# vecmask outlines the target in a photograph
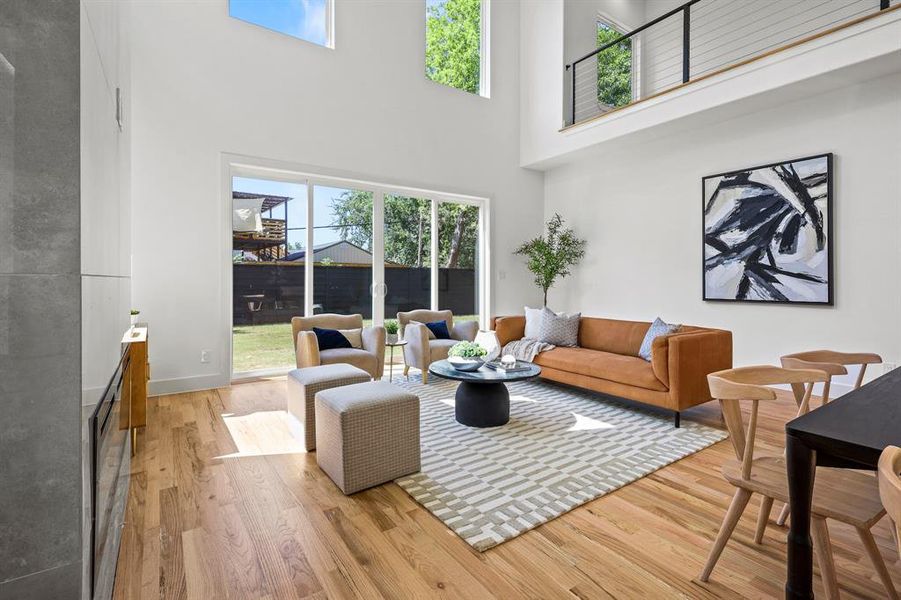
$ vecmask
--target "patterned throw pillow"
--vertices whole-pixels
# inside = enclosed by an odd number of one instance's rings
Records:
[[[539,338],[543,309],[529,308],[531,307],[524,307],[525,319],[525,325],[524,338],[533,339],[537,340]]]
[[[578,342],[578,333],[581,316],[581,312],[569,315],[563,313],[557,314],[545,307],[542,311],[539,334],[537,339],[542,342],[558,346],[571,347],[577,346]]]
[[[657,337],[670,334],[677,331],[681,328],[681,324],[669,324],[657,317],[646,334],[639,351],[639,356],[645,360],[650,362],[652,357],[651,354],[653,341]]]

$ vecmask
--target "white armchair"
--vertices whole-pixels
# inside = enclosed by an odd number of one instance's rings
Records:
[[[459,341],[473,341],[479,330],[479,324],[475,321],[462,321],[454,324],[452,311],[448,310],[434,311],[421,309],[408,312],[398,312],[397,317],[400,337],[408,342],[404,347],[404,354],[406,363],[404,374],[408,375],[410,366],[421,370],[423,383],[428,383],[428,367],[433,362],[447,358],[449,349]],[[450,340],[434,339],[430,338],[429,330],[424,324],[444,320],[451,336]]]

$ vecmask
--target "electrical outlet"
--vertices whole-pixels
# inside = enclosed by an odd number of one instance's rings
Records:
[[[505,280],[506,276],[506,272],[503,270],[499,270],[498,273],[498,280]]]
[[[887,373],[897,368],[898,365],[896,363],[884,362],[883,365],[883,373]]]
[[[201,355],[200,362],[203,363],[209,363],[210,361],[210,350],[203,350],[201,351]]]

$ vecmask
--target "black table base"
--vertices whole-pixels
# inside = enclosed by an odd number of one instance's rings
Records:
[[[509,393],[504,383],[497,382],[491,383],[474,383],[463,381],[458,386],[455,397],[455,417],[458,422],[464,425],[483,428],[500,426],[508,423],[510,414],[510,404]]]

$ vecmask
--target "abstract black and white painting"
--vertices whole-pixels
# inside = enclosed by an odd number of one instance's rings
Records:
[[[832,180],[832,153],[782,162],[703,178],[704,263],[703,268],[704,300],[725,300],[758,302],[832,304],[832,240],[831,232]]]

